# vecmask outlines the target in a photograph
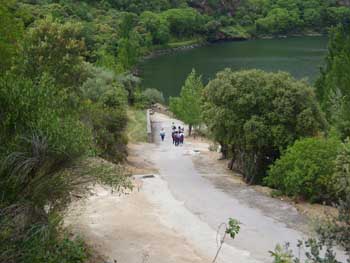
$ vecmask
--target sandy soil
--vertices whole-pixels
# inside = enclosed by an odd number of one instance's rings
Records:
[[[145,195],[142,191],[142,183],[137,179],[135,190],[125,195],[112,194],[109,188],[98,186],[94,189],[94,194],[84,202],[80,201],[74,204],[71,208],[68,216],[65,221],[67,225],[77,234],[84,238],[89,246],[95,251],[106,259],[106,262],[116,262],[135,263],[150,262],[159,263],[163,262],[190,263],[209,262],[209,260],[195,251],[192,244],[188,243],[186,239],[162,223],[157,215],[160,212],[147,199]]]
[[[146,150],[154,149],[155,145],[154,144],[144,143],[140,143],[136,144],[129,144],[128,147],[128,158],[126,164],[126,166],[132,175],[139,174],[147,174],[158,173],[154,163],[151,162],[147,156],[143,156],[138,152],[146,152]]]

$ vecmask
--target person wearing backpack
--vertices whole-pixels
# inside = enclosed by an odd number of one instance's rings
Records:
[[[162,141],[164,141],[166,133],[165,132],[163,127],[160,132],[160,136]]]

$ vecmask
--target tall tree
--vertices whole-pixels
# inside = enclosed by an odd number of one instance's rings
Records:
[[[173,113],[179,118],[189,125],[189,136],[192,132],[192,127],[201,123],[201,99],[203,88],[202,78],[199,74],[198,77],[194,68],[187,78],[184,85],[181,90],[180,97],[170,97],[170,108]]]
[[[350,68],[350,24],[347,23],[332,29],[331,34],[328,53],[326,59],[326,66],[322,69],[321,76],[316,83],[317,95],[322,107],[331,123],[336,126],[342,137],[345,138],[350,135],[350,74],[349,76]]]
[[[267,166],[280,156],[281,152],[298,138],[317,135],[319,131],[323,129],[326,124],[314,96],[313,90],[304,82],[296,80],[287,73],[269,73],[257,70],[234,72],[230,68],[218,73],[215,79],[209,82],[204,91],[204,97],[203,114],[205,122],[214,137],[218,142],[227,144],[230,148],[232,155],[232,167],[243,173],[246,181],[250,183],[259,182],[265,174]]]

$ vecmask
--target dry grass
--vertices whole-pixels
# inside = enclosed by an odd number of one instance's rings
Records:
[[[147,126],[146,115],[146,111],[144,110],[138,110],[131,108],[129,108],[127,113],[128,117],[127,135],[128,137],[129,142],[133,143],[142,142],[147,142],[147,132],[146,128]]]

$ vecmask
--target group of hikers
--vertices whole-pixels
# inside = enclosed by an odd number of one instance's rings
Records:
[[[174,145],[177,146],[182,145],[184,142],[184,127],[178,126],[177,128],[176,126],[173,122],[172,125],[172,140]],[[164,141],[165,137],[165,131],[163,127],[160,132],[160,136],[162,141]]]

